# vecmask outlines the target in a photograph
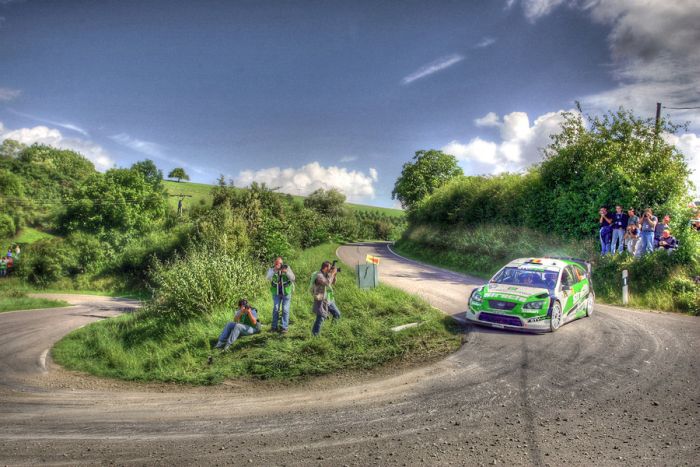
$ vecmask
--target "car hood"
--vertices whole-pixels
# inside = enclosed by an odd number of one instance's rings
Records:
[[[503,284],[487,284],[483,289],[483,296],[485,299],[496,298],[524,302],[531,298],[540,298],[538,297],[544,298],[550,295],[549,291],[545,288],[539,288],[527,287]]]

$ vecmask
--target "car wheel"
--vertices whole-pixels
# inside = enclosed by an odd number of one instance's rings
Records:
[[[550,329],[553,333],[561,326],[562,322],[562,308],[560,302],[556,301],[555,302],[552,307],[551,315],[550,320]]]
[[[594,310],[595,302],[594,296],[591,292],[588,297],[586,311],[586,316],[588,317],[592,316]]]

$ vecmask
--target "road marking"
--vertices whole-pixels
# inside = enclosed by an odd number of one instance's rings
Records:
[[[42,353],[39,358],[39,362],[43,372],[48,372],[48,371],[46,367],[46,360],[49,350],[50,349],[45,349]]]

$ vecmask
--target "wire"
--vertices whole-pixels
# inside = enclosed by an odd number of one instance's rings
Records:
[[[664,109],[681,110],[693,110],[700,109],[700,107],[671,107],[663,106]]]

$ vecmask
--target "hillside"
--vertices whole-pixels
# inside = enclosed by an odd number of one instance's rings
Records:
[[[192,196],[185,199],[185,206],[205,205],[210,207],[211,203],[211,190],[213,185],[197,183],[168,181],[164,181],[164,185],[171,196],[169,202],[172,207],[177,207],[177,195],[183,194]],[[359,204],[346,203],[351,209],[362,212],[375,212],[390,216],[399,217],[403,216],[404,212],[399,209],[386,208]],[[300,196],[293,196],[293,198],[299,202],[303,202],[304,197]]]

